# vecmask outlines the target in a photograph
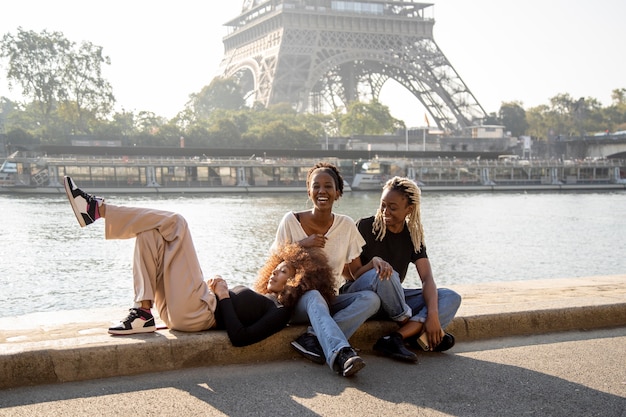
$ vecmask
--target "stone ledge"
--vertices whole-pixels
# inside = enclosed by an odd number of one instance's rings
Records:
[[[51,343],[32,349],[0,355],[0,389],[29,385],[57,383],[121,376],[203,366],[253,363],[299,358],[298,354],[290,347],[290,342],[306,330],[306,326],[290,326],[267,339],[253,345],[244,347],[233,347],[224,331],[210,331],[195,333],[160,330],[152,334],[112,337],[93,343],[82,343],[80,339],[68,339],[60,347]],[[626,325],[626,303],[611,305],[547,310],[531,312],[483,315],[456,318],[447,330],[455,335],[458,342],[507,336],[534,334],[572,330],[582,330]],[[386,321],[369,321],[360,328],[349,342],[366,354],[372,353],[371,348],[377,338],[397,328],[394,323]]]
[[[0,319],[0,389],[31,385],[68,382],[203,366],[235,364],[248,364],[289,359],[303,359],[290,347],[290,342],[306,330],[306,326],[291,326],[265,340],[253,345],[239,348],[233,347],[224,331],[210,331],[191,333],[163,330],[150,334],[115,337],[106,334],[107,322],[94,322],[93,317],[109,317],[121,311],[106,311],[71,312],[71,318],[58,313],[38,313],[33,315]],[[447,329],[459,342],[500,337],[626,326],[626,275],[579,278],[491,283],[476,285],[462,285],[451,287],[462,295],[463,301],[457,316]],[[372,354],[371,348],[377,338],[397,328],[394,323],[387,321],[367,321],[349,341],[365,354]]]

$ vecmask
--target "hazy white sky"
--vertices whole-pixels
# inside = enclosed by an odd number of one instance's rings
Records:
[[[549,99],[559,93],[568,93],[573,97],[593,97],[608,106],[612,89],[626,88],[626,23],[626,0],[597,0],[593,2],[574,0],[434,0],[434,9],[436,42],[478,101],[488,113],[496,112],[503,101],[521,101],[525,108],[548,103]],[[59,31],[68,39],[77,43],[86,40],[102,47],[113,63],[105,69],[105,76],[112,85],[118,110],[149,111],[170,118],[183,108],[190,94],[200,91],[216,75],[223,53],[222,37],[225,33],[224,23],[239,14],[243,1],[189,0],[145,0],[94,2],[71,0],[21,0],[4,3],[0,14],[0,34],[15,33],[17,29]],[[393,116],[406,121],[409,126],[424,126],[424,112],[417,100],[406,92],[385,86],[380,100],[390,107]],[[0,95],[18,99],[17,91],[9,91],[5,77],[6,67],[0,68]]]

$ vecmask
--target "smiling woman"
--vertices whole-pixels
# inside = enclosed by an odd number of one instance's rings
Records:
[[[360,236],[352,218],[333,212],[333,205],[343,194],[344,179],[334,164],[320,162],[313,166],[307,173],[307,194],[313,205],[313,209],[296,212],[289,212],[284,215],[278,227],[272,249],[276,250],[287,243],[295,243],[308,248],[320,248],[326,253],[334,276],[332,284],[336,292],[343,281],[344,271],[351,271],[350,264],[357,259],[364,241]],[[302,296],[296,306],[292,322],[297,323],[310,323],[312,327],[305,333],[292,342],[292,346],[306,358],[321,364],[325,362],[336,372],[346,377],[354,374],[364,367],[364,362],[350,345],[348,340],[360,326],[379,309],[380,301],[374,292],[368,291],[352,294],[339,294],[329,303],[321,296],[318,288],[312,288]]]

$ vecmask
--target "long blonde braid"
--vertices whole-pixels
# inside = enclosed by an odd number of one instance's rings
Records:
[[[409,204],[415,207],[411,213],[405,220],[410,233],[415,252],[419,252],[424,242],[424,233],[420,215],[420,210],[421,192],[417,184],[408,178],[395,176],[387,181],[383,187],[383,190],[391,190],[399,192],[407,198]],[[372,229],[372,233],[376,235],[376,239],[382,241],[386,233],[386,227],[380,206],[376,213]]]

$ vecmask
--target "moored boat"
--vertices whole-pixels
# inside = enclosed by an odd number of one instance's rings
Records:
[[[22,194],[49,194],[64,193],[62,179],[64,175],[72,176],[82,186],[99,194],[128,193],[133,194],[166,193],[248,193],[271,192],[302,192],[306,187],[306,173],[320,159],[306,158],[235,158],[128,156],[111,157],[78,155],[50,156],[24,156],[17,152],[8,157],[0,167],[0,192]],[[344,191],[380,191],[387,180],[395,175],[410,177],[424,191],[530,191],[553,190],[613,190],[626,189],[626,160],[561,161],[555,160],[405,159],[375,159],[364,162],[324,158],[341,168],[347,181]]]
[[[563,161],[557,160],[495,160],[427,159],[393,159],[387,160],[377,159],[363,164],[362,169],[355,173],[351,186],[353,191],[380,190],[386,181],[393,176],[405,176],[414,180],[423,191],[484,191],[549,190],[597,190],[626,189],[626,161],[620,160]]]
[[[8,157],[4,164],[10,167],[12,172],[1,174],[5,176],[0,188],[3,192],[55,194],[64,192],[62,182],[63,175],[72,176],[77,182],[94,193],[106,194],[117,193],[213,193],[282,192],[300,192],[306,188],[306,178],[308,170],[320,160],[306,159],[225,158],[215,159],[208,158],[132,157],[98,157],[77,155],[53,157],[40,156],[36,157],[23,157],[16,153]],[[336,160],[327,161],[336,164]]]

